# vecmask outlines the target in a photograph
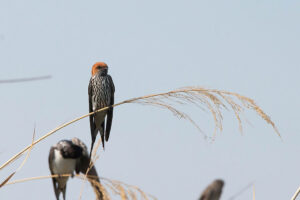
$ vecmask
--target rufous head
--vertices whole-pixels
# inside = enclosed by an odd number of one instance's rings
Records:
[[[102,62],[97,62],[93,65],[92,69],[91,74],[92,72],[92,76],[93,76],[98,73],[100,72],[107,73],[107,71],[108,67],[106,63]]]

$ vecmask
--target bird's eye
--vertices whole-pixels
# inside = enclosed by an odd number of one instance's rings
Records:
[[[100,70],[102,68],[99,66],[96,68]]]

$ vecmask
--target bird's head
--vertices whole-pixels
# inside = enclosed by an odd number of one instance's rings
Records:
[[[60,154],[65,158],[69,158],[76,159],[80,157],[81,157],[83,149],[79,146],[75,144],[72,143],[72,141],[67,140],[63,140],[59,142],[58,150],[62,153]]]
[[[223,180],[219,179],[218,179],[214,181],[214,184],[219,185],[217,186],[223,187],[225,183],[224,182]]]
[[[93,65],[92,70],[92,76],[96,75],[97,74],[102,75],[100,76],[104,76],[107,75],[108,69],[108,67],[106,63],[102,62],[97,62]]]
[[[63,157],[67,158],[71,158],[75,159],[80,157],[82,154],[82,148],[76,145],[72,144],[71,147],[67,148],[64,148],[63,153]]]

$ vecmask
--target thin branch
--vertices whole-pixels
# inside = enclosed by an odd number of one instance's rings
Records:
[[[36,81],[40,80],[49,79],[53,77],[49,75],[45,76],[34,77],[26,78],[14,79],[0,80],[0,84],[9,83],[16,83],[23,82]]]
[[[254,187],[254,182],[252,182],[250,183],[243,188],[234,195],[229,198],[228,200],[234,200],[235,199],[247,190],[252,186]],[[253,188],[253,196],[255,196],[255,192]]]

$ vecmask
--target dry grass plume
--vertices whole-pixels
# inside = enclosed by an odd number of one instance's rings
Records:
[[[149,200],[154,199],[154,200],[158,199],[151,195],[146,193],[138,187],[136,186],[127,184],[117,180],[113,180],[106,178],[89,175],[76,175],[74,176],[80,179],[85,180],[86,180],[86,178],[92,182],[91,184],[98,188],[96,190],[94,189],[97,198],[99,199],[99,194],[97,194],[97,191],[101,191],[103,196],[102,200],[109,200],[113,199],[112,197],[118,196],[123,200],[133,200],[140,199]],[[45,179],[56,177],[72,176],[70,175],[72,174],[63,174],[59,175],[52,175],[33,177],[21,179],[9,182],[8,182],[4,185],[10,185],[14,184],[23,183],[29,181]],[[101,183],[95,180],[100,179]]]
[[[245,108],[253,110],[263,119],[272,126],[275,132],[280,136],[280,134],[274,123],[268,115],[257,105],[253,99],[240,95],[241,94],[220,90],[212,89],[208,89],[201,87],[186,87],[181,89],[173,90],[168,92],[155,94],[129,99],[113,105],[111,107],[116,107],[123,104],[134,103],[145,105],[157,106],[171,111],[174,115],[182,119],[184,119],[190,122],[201,131],[196,122],[186,113],[176,108],[176,104],[192,104],[200,108],[209,110],[213,117],[215,125],[213,139],[217,131],[223,131],[222,121],[223,122],[222,108],[227,109],[229,106],[234,113],[241,131],[242,131],[242,125],[241,114]],[[2,169],[15,160],[21,155],[35,145],[59,130],[67,126],[93,114],[97,112],[100,112],[108,109],[110,107],[105,107],[94,112],[84,115],[62,125],[54,129],[32,143],[11,158],[0,167],[0,171]]]

